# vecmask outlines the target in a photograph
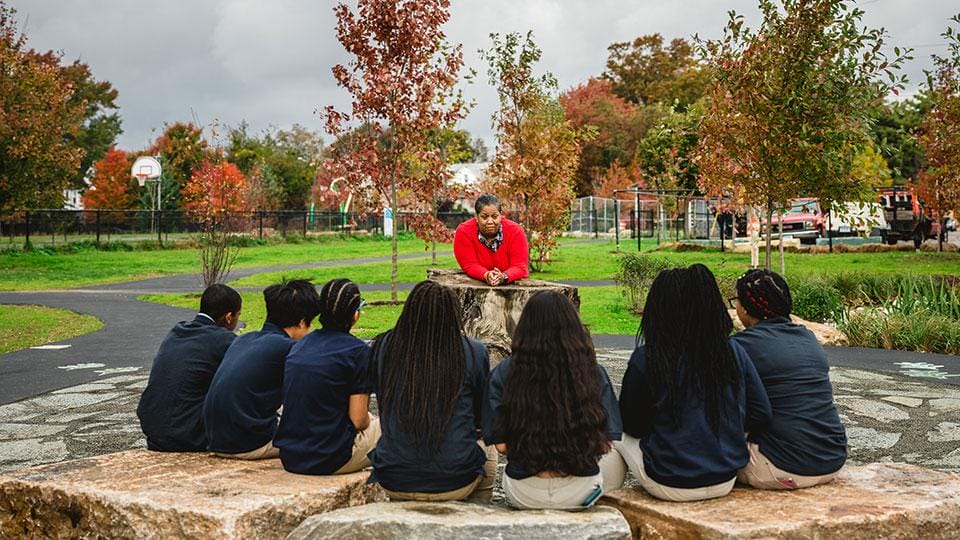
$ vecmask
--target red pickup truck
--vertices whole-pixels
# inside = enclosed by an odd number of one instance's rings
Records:
[[[783,228],[783,236],[797,238],[804,244],[814,244],[819,237],[824,236],[825,220],[819,202],[816,198],[789,199],[789,204],[782,218]],[[774,217],[773,232],[779,232],[778,220]],[[766,221],[764,221],[764,229],[766,226]]]

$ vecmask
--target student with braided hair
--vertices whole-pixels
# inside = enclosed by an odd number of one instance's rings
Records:
[[[758,269],[749,271],[737,281],[737,297],[730,299],[746,329],[731,339],[747,351],[766,389],[772,407],[772,419],[764,428],[750,431],[748,439],[751,460],[738,474],[739,481],[761,489],[797,489],[825,483],[833,479],[845,462],[847,454],[846,434],[833,399],[826,353],[814,335],[804,326],[791,322],[792,300],[787,282],[776,273]]]
[[[623,423],[623,440],[616,446],[643,489],[656,498],[674,501],[693,501],[725,496],[733,488],[738,470],[747,465],[750,457],[744,433],[760,429],[770,418],[770,405],[761,382],[744,349],[729,338],[733,325],[713,275],[704,265],[696,264],[686,269],[668,269],[660,273],[651,285],[641,321],[641,329],[644,342],[637,347],[629,361],[623,380],[619,404]]]
[[[370,464],[367,454],[375,445],[380,435],[379,420],[371,416],[368,410],[372,386],[369,370],[369,347],[361,340],[351,335],[350,331],[358,319],[365,303],[357,286],[348,279],[334,279],[324,285],[320,293],[320,321],[323,327],[305,336],[293,346],[286,358],[283,382],[283,411],[273,444],[279,448],[282,465],[288,472],[317,475],[342,474],[359,471]]]
[[[452,289],[431,281],[424,281],[417,284],[409,294],[395,327],[374,339],[371,363],[383,433],[370,457],[374,468],[371,481],[379,483],[393,500],[448,501],[469,498],[489,502],[492,493],[497,462],[497,452],[480,441],[481,413],[489,369],[489,356],[485,345],[464,336],[458,299]]]

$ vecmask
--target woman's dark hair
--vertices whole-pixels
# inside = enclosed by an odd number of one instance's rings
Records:
[[[491,206],[495,206],[499,212],[501,209],[501,202],[495,195],[491,194],[481,194],[477,199],[475,203],[475,213],[479,214],[484,207]]]
[[[290,280],[267,287],[263,292],[267,312],[266,321],[283,328],[299,325],[301,320],[309,325],[320,312],[320,298],[313,284],[308,280]]]
[[[738,279],[736,286],[738,301],[750,315],[758,319],[762,320],[778,317],[789,317],[792,311],[792,299],[788,284],[780,275],[765,269],[751,269]]]
[[[533,472],[552,471],[576,475],[596,465],[598,459],[609,450],[610,445],[606,431],[607,414],[601,403],[601,381],[591,337],[581,322],[573,303],[564,295],[555,291],[543,291],[531,297],[524,308],[517,325],[512,342],[512,360],[503,391],[505,441],[508,445],[511,459],[516,459]]]
[[[324,285],[320,294],[320,302],[319,319],[324,329],[343,332],[349,332],[353,324],[356,311],[360,308],[361,296],[359,288],[350,279],[341,278],[331,280]]]
[[[416,285],[407,298],[395,327],[375,339],[372,352],[374,377],[378,382],[377,400],[380,413],[384,418],[396,418],[402,430],[410,435],[419,451],[432,455],[442,442],[464,382],[466,362],[459,302],[453,290],[433,281],[423,281]]]
[[[737,396],[740,382],[740,370],[728,338],[734,326],[725,305],[713,274],[703,264],[695,264],[686,269],[670,269],[662,271],[652,283],[645,305],[640,327],[646,344],[646,356],[651,389],[666,392],[666,403],[673,422],[679,423],[683,401],[692,394],[702,400],[708,420],[714,432],[718,431],[721,417],[725,413],[724,400],[729,387]]]
[[[201,296],[200,305],[200,312],[207,315],[216,321],[228,313],[236,313],[240,311],[242,306],[242,299],[239,293],[229,286],[222,284],[213,284],[205,289]]]

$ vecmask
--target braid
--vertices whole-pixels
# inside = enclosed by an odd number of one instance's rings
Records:
[[[320,309],[319,318],[323,327],[330,330],[348,332],[353,325],[355,312],[360,306],[361,299],[359,287],[348,279],[340,278],[329,281],[323,286],[320,296]]]
[[[408,297],[394,329],[377,337],[373,344],[373,371],[378,390],[377,399],[381,416],[386,419],[396,418],[401,430],[410,435],[419,451],[428,459],[436,452],[442,442],[465,380],[466,358],[459,302],[452,289],[431,281],[417,283]]]
[[[761,320],[778,317],[788,317],[792,310],[792,298],[786,281],[779,275],[767,270],[755,269],[749,271],[739,278],[737,282],[737,292],[739,300],[748,314]]]

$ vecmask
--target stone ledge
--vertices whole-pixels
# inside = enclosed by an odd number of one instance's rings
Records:
[[[960,529],[960,476],[905,464],[878,464],[845,467],[834,482],[818,487],[790,492],[763,491],[738,487],[728,496],[720,499],[688,503],[671,503],[653,499],[639,489],[619,489],[601,499],[601,503],[619,509],[630,523],[634,537],[642,539],[687,538],[710,539],[757,538],[841,538],[845,540],[890,539],[939,539],[956,538]]]
[[[629,526],[619,511],[606,507],[597,507],[581,512],[545,511],[517,511],[500,507],[457,502],[441,503],[411,502],[393,502],[343,509],[311,517],[291,533],[287,540],[404,539],[408,538],[429,539],[488,538],[502,540],[531,540],[565,538],[614,540],[631,538]]]
[[[234,538],[283,538],[308,516],[344,507],[383,500],[382,490],[366,483],[368,473],[331,476],[304,476],[284,472],[278,460],[244,461],[217,458],[205,453],[161,453],[142,450],[133,450],[113,454],[22,469],[0,476],[0,538],[27,537]]]

